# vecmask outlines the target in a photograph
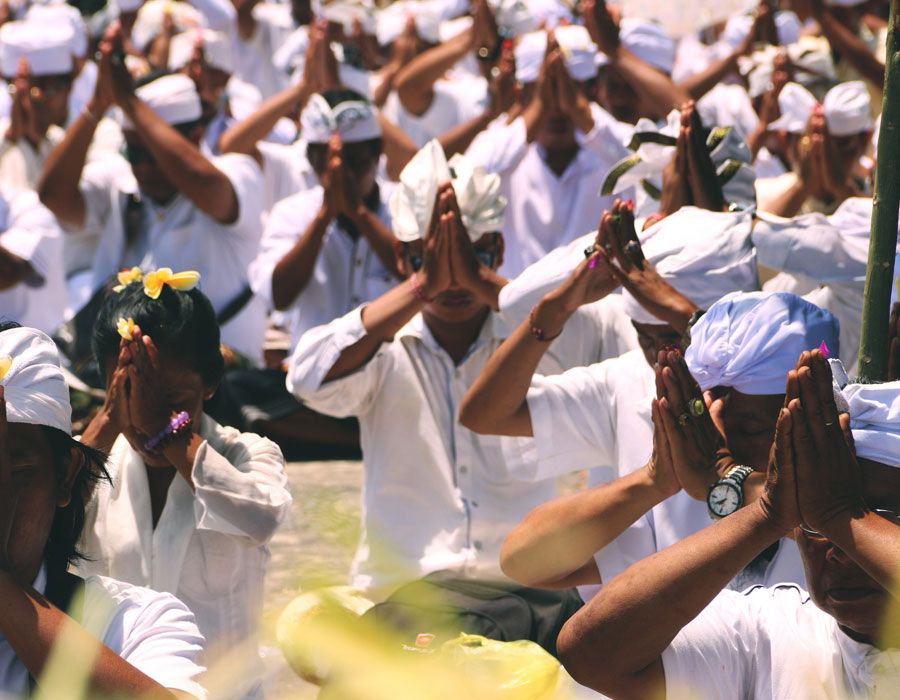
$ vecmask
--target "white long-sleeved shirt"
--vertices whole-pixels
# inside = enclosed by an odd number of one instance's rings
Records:
[[[305,333],[289,362],[287,388],[313,409],[337,417],[359,417],[365,476],[362,498],[362,537],[352,568],[353,585],[384,590],[437,570],[452,570],[467,577],[504,579],[499,567],[499,550],[507,533],[531,510],[555,495],[554,480],[533,480],[528,473],[533,447],[531,439],[479,435],[461,426],[457,411],[464,396],[506,334],[499,317],[490,315],[465,358],[457,366],[432,336],[421,315],[416,316],[355,373],[323,384],[324,377],[344,350],[366,334],[359,308],[331,323]]]
[[[552,250],[596,229],[602,213],[612,205],[613,197],[600,197],[601,186],[609,170],[616,162],[630,153],[625,145],[631,138],[633,127],[617,121],[597,104],[591,104],[594,127],[589,134],[578,134],[581,148],[573,161],[560,177],[546,165],[543,149],[537,144],[528,144],[524,118],[520,117],[507,125],[503,115],[474,140],[465,154],[472,162],[502,176],[502,191],[508,202],[503,231],[506,245],[501,273],[511,278]]]
[[[77,567],[82,575],[98,574],[174,594],[192,610],[209,649],[222,651],[242,645],[255,649],[256,630],[263,603],[263,583],[269,557],[268,542],[285,519],[292,502],[280,449],[268,439],[220,426],[209,417],[203,416],[199,434],[205,439],[196,456],[192,472],[195,491],[177,473],[169,486],[164,509],[155,528],[152,523],[151,501],[145,465],[122,435],[114,444],[107,467],[113,482],[110,488],[98,487],[89,505],[81,546],[88,559]],[[260,697],[259,675],[247,678],[247,687],[235,691],[235,697]],[[207,653],[206,666],[214,668],[217,656]]]

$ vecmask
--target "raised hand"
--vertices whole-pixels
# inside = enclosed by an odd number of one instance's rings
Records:
[[[472,4],[473,26],[473,43],[479,59],[490,61],[495,54],[499,43],[501,39],[496,19],[489,5],[487,0],[473,0]]]
[[[450,259],[451,232],[448,222],[443,221],[443,216],[446,212],[447,200],[443,195],[453,186],[449,183],[445,183],[439,187],[436,196],[428,231],[424,241],[424,250],[422,267],[416,274],[422,289],[426,296],[432,299],[452,286],[452,279]]]
[[[682,119],[676,142],[675,153],[673,158],[666,167],[663,174],[663,185],[659,211],[662,216],[667,216],[673,214],[681,208],[693,204],[693,197],[689,181],[688,164],[688,131],[687,126]]]
[[[489,87],[492,113],[496,116],[510,111],[515,105],[517,100],[515,72],[515,61],[513,43],[507,39],[503,44],[498,65],[494,70],[494,74]]]
[[[586,28],[599,49],[608,56],[613,57],[620,45],[619,25],[617,20],[604,0],[584,0],[581,6]]]
[[[667,425],[664,414],[665,409],[661,406],[659,399],[654,399],[651,408],[651,415],[654,428],[653,441],[653,451],[647,467],[652,482],[666,498],[675,495],[682,487],[675,469],[675,462],[666,426]]]
[[[767,471],[767,478],[763,492],[758,500],[759,507],[763,510],[768,521],[774,525],[779,532],[787,534],[800,524],[801,520],[797,497],[797,479],[793,445],[793,420],[791,412],[788,408],[783,408],[778,417],[774,441]]]
[[[326,211],[330,217],[344,216],[350,218],[354,217],[361,202],[358,187],[352,175],[346,167],[341,153],[342,145],[340,136],[336,134],[330,139],[325,173],[323,177],[323,187]]]
[[[590,102],[570,75],[561,51],[557,48],[549,58],[552,81],[555,88],[555,104],[576,126],[583,133],[588,133],[593,127],[594,123],[590,108]]]
[[[158,352],[150,336],[144,336],[140,328],[136,325],[130,347],[131,361],[127,369],[130,388],[128,397],[129,405],[130,426],[124,433],[137,434],[139,440],[143,443],[163,429],[170,417],[171,411],[160,383],[159,372],[160,368]]]
[[[687,172],[694,206],[718,212],[724,211],[726,204],[718,178],[707,147],[704,128],[694,101],[688,101],[682,109],[682,125],[686,128],[687,150]]]

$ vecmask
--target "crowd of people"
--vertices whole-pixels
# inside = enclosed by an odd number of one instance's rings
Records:
[[[611,0],[110,0],[3,0],[0,6],[0,154],[0,698],[38,693],[56,648],[78,649],[88,697],[264,698],[268,679],[258,640],[271,539],[304,498],[303,476],[289,484],[285,459],[362,456],[361,534],[347,582],[364,607],[427,649],[432,629],[407,628],[387,611],[408,601],[410,585],[452,591],[462,632],[469,604],[502,620],[515,614],[497,600],[513,594],[530,616],[555,623],[497,639],[534,641],[558,658],[586,698],[886,698],[900,694],[900,305],[890,319],[889,372],[877,381],[857,379],[891,3],[886,0],[762,0],[739,3],[686,2],[676,27]],[[561,495],[559,477],[585,472],[586,487]],[[243,660],[225,688],[212,674],[238,657]]]

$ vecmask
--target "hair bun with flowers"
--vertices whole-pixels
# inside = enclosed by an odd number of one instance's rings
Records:
[[[124,270],[117,274],[118,284],[112,290],[119,293],[134,282],[142,282],[145,294],[152,299],[158,299],[162,291],[163,286],[167,285],[178,291],[188,291],[196,287],[200,280],[201,274],[196,271],[173,272],[171,268],[164,267],[154,271],[143,273],[139,267],[133,267],[129,270]]]

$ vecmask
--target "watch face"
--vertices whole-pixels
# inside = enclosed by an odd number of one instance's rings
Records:
[[[741,494],[736,486],[730,483],[721,483],[714,486],[709,493],[707,501],[710,511],[717,516],[722,517],[732,514],[739,508],[742,500]]]

